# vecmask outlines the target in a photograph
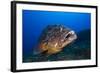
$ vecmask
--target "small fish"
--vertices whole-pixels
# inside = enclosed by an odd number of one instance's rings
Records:
[[[72,30],[63,26],[64,25],[48,25],[43,31],[40,36],[39,40],[38,49],[39,47],[38,51],[41,53],[45,52],[47,55],[51,55],[59,52],[62,51],[63,48],[74,41],[74,40],[78,38],[77,37],[76,33]]]

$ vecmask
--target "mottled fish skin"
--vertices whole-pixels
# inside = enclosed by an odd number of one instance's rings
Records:
[[[42,52],[44,52],[49,55],[57,53],[61,51],[63,47],[67,46],[69,44],[75,40],[76,38],[77,40],[77,36],[74,31],[70,29],[65,27],[62,25],[48,25],[43,31],[41,34],[39,41],[39,45],[38,48],[39,46],[39,51]]]

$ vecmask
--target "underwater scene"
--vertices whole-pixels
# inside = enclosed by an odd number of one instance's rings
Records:
[[[74,12],[67,12],[55,11],[51,11],[33,10],[22,10],[22,42],[23,46],[22,51],[23,60],[22,58],[23,63],[34,62],[39,62],[56,61],[79,60],[84,60],[91,59],[91,15],[90,13]]]

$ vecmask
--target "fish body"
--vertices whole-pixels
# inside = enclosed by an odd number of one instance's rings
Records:
[[[77,39],[77,37],[76,33],[72,30],[62,25],[48,25],[42,32],[40,36],[39,41],[38,48],[39,46],[39,52],[44,52],[49,55],[51,55],[59,52],[62,51],[63,47],[64,47],[71,43],[76,39]]]

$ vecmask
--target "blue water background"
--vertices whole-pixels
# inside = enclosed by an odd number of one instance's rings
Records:
[[[38,39],[40,35],[42,30],[48,25],[60,24],[64,25],[64,26],[69,28],[73,30],[77,33],[83,30],[90,29],[91,25],[90,26],[91,22],[91,14],[89,13],[84,13],[80,12],[82,13],[76,12],[58,12],[44,11],[28,10],[23,10],[22,13],[22,17],[23,21],[22,19],[23,28],[22,26],[23,30],[22,28],[23,34],[23,38],[22,36],[23,40],[23,57],[27,56],[34,51],[33,50],[33,49],[37,49],[36,46],[38,42]]]

